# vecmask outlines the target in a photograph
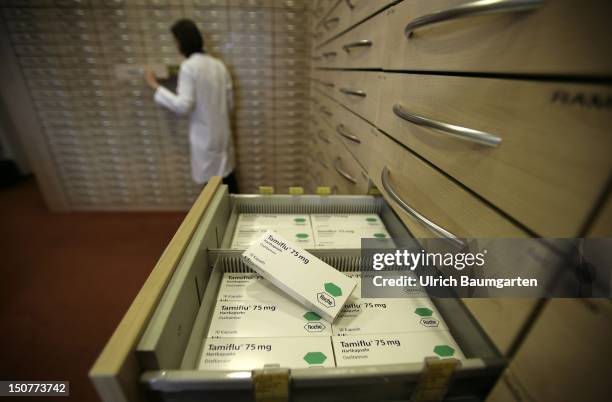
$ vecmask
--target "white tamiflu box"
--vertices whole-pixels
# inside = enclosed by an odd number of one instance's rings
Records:
[[[437,331],[433,332],[420,332],[372,335],[331,337],[335,354],[336,366],[341,367],[410,363],[416,363],[421,362],[427,357],[449,358],[464,359],[464,355],[448,331]]]
[[[351,298],[345,305],[332,325],[334,335],[339,336],[374,334],[401,333],[422,331],[429,332],[449,329],[429,298]]]
[[[249,247],[263,235],[267,230],[271,230],[292,241],[297,245],[303,248],[314,248],[314,237],[310,227],[296,229],[288,227],[284,227],[267,228],[244,228],[236,229],[232,243],[231,248],[236,249],[245,249]]]
[[[247,213],[245,214],[239,214],[237,222],[237,228],[259,228],[268,229],[283,226],[297,228],[295,229],[304,228],[310,228],[311,226],[310,216],[307,214],[251,214]]]
[[[357,281],[348,277],[304,250],[275,233],[270,230],[243,253],[244,260],[254,270],[304,306],[320,315],[329,322],[333,321],[352,292],[356,285]]]
[[[390,241],[390,236],[379,216],[375,214],[311,214],[311,219],[316,248],[361,248],[361,238],[372,238]]]
[[[334,355],[329,337],[305,338],[296,337],[292,338],[219,338],[206,340],[200,361],[199,369],[206,370],[251,370],[261,368],[267,364],[278,364],[282,367],[299,368],[335,367]]]
[[[217,300],[228,301],[253,301],[270,302],[278,304],[290,303],[297,304],[295,300],[291,299],[288,295],[261,275],[254,273],[225,273],[220,285]]]
[[[217,296],[217,300],[228,301],[262,300],[269,300],[271,292],[275,291],[275,286],[258,274],[254,273],[224,273]]]
[[[312,214],[310,215],[313,228],[317,229],[334,228],[340,227],[345,228],[362,228],[385,229],[383,222],[377,214]]]
[[[332,335],[331,324],[323,320],[320,315],[305,308],[289,298],[285,298],[274,302],[253,300],[243,301],[217,301],[210,325],[207,337],[212,338],[247,337],[297,337],[328,336]]]

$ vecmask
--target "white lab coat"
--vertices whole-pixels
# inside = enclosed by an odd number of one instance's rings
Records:
[[[224,64],[219,60],[206,54],[194,53],[181,64],[178,75],[177,95],[160,85],[155,92],[154,98],[157,103],[179,114],[186,114],[191,111],[189,133],[192,177],[195,182],[201,184],[206,182],[214,175],[225,177],[233,171],[235,162],[234,150],[229,120],[230,111],[233,107],[232,80]]]

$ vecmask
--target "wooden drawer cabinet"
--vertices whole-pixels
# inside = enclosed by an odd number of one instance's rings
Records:
[[[330,13],[323,18],[321,20],[317,25],[314,40],[315,46],[325,42],[349,27],[351,22],[350,9],[343,0],[332,9]]]
[[[345,4],[350,4],[349,6],[351,9],[351,26],[358,23],[386,7],[390,4],[395,2],[397,0],[353,0],[347,1],[345,0]],[[385,30],[378,27],[379,30],[383,31]]]
[[[612,328],[612,303],[607,299],[549,299],[538,318],[522,343],[500,382],[510,386],[513,395],[517,401],[603,401],[609,399],[609,375],[612,369],[612,356],[609,346],[609,335]],[[497,384],[487,402],[500,402],[509,400]],[[566,382],[560,379],[571,379]]]
[[[387,25],[387,13],[381,13],[336,38],[327,44],[323,45],[316,53],[317,58],[316,62],[316,66],[322,67],[345,68],[381,68],[384,45],[385,30],[380,28]]]
[[[378,117],[378,127],[490,201],[537,233],[544,236],[574,236],[578,234],[607,180],[612,169],[612,137],[609,131],[612,124],[612,115],[599,101],[612,97],[612,88],[604,86],[463,77],[404,74],[385,74]]]
[[[336,84],[336,75],[342,73],[331,70],[313,70],[313,80],[314,86],[317,90],[326,94],[332,97]]]
[[[372,125],[350,111],[342,107],[336,108],[336,113],[333,119],[333,129],[335,133],[357,160],[366,170],[371,156],[371,151],[377,136],[377,129]]]
[[[376,121],[383,74],[376,72],[354,71],[344,71],[336,73],[336,84],[334,90],[334,98],[343,105],[372,123]]]
[[[336,173],[336,183],[340,189],[340,194],[364,195],[368,193],[368,177],[352,155],[346,150],[343,154],[336,156],[332,161],[334,170]]]
[[[341,67],[344,61],[344,55],[342,49],[338,47],[337,41],[333,41],[327,44],[326,44],[315,50],[314,55],[313,62],[313,66],[317,68],[337,68]]]
[[[437,237],[441,234],[432,229],[432,224],[457,237],[472,238],[503,237],[524,237],[528,235],[482,201],[465,190],[441,173],[381,132],[377,138],[368,172],[371,179],[398,213],[415,237],[428,238]],[[392,190],[401,200],[417,213],[418,217],[401,208],[388,189]],[[385,170],[389,173],[387,177],[383,174]]]
[[[326,148],[326,152],[331,165],[332,175],[332,182],[339,187],[339,194],[367,194],[368,179],[364,172],[362,167],[345,146],[340,137],[334,130],[328,129],[328,135],[330,142]]]
[[[521,335],[530,316],[537,306],[539,299],[521,298],[467,298],[462,301],[470,311],[477,319],[482,328],[485,330],[502,354],[506,355],[510,352],[516,340]]]
[[[403,1],[391,9],[386,41],[385,68],[395,70],[506,73],[519,74],[610,75],[612,71],[612,58],[608,56],[612,49],[610,38],[610,17],[612,13],[612,2],[604,0],[586,0],[578,3],[572,0],[479,2],[482,6],[472,7],[470,12],[460,14],[451,10],[456,7],[477,2],[462,0],[430,0],[426,1]],[[506,12],[492,12],[502,7]],[[531,9],[525,11],[525,4],[531,5]],[[520,3],[523,7],[511,7]]]

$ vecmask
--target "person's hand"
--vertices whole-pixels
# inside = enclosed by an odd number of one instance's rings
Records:
[[[149,66],[145,66],[144,69],[144,78],[147,84],[154,90],[156,90],[159,86],[159,84],[153,71]]]

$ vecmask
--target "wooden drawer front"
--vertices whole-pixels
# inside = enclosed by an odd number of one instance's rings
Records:
[[[316,45],[322,44],[349,27],[351,22],[350,20],[351,16],[350,10],[345,1],[340,1],[333,10],[318,23],[316,28],[314,41]]]
[[[336,73],[336,85],[334,89],[334,98],[343,105],[372,123],[376,121],[379,100],[380,88],[383,78],[383,74],[378,72],[345,71]]]
[[[313,70],[313,79],[314,87],[320,91],[327,94],[327,95],[332,96],[334,91],[335,85],[335,77],[338,73],[334,71],[328,70]]]
[[[344,63],[345,53],[340,46],[339,41],[333,41],[316,49],[314,53],[313,64],[314,68],[337,68],[341,67]]]
[[[612,97],[612,87],[479,78],[401,74],[388,74],[385,76],[377,126],[539,234],[545,236],[573,236],[577,235],[607,180],[612,168],[612,161],[610,157],[612,116],[609,109],[596,103]],[[424,125],[419,125],[398,116],[398,104],[406,112],[436,121],[490,133],[502,139],[498,146],[487,146],[474,143]]]
[[[511,350],[514,343],[521,334],[530,316],[536,307],[539,299],[515,298],[470,298],[468,299],[462,299],[464,303],[485,331],[502,354],[507,355]]]
[[[468,192],[384,134],[379,133],[373,152],[369,176],[397,212],[416,238],[429,238],[436,237],[436,233],[425,226],[422,222],[402,209],[383,185],[382,178],[383,169],[387,167],[389,174],[387,183],[404,202],[419,214],[445,230],[458,237],[478,238],[487,237],[526,237],[525,233],[496,212],[486,204]]]
[[[335,179],[334,184],[338,185],[341,194],[366,194],[368,185],[367,176],[360,165],[340,141],[337,137],[335,145],[333,149],[334,155],[330,157],[333,170],[335,174]]]
[[[341,107],[338,103],[322,94],[322,96],[318,99],[318,117],[321,121],[322,125],[326,125],[328,127],[333,127],[333,122],[334,116],[338,113],[337,109]]]
[[[334,116],[334,130],[346,147],[353,155],[365,170],[367,173],[370,162],[371,151],[377,136],[377,129],[373,126],[348,110],[341,107],[337,109],[337,116]]]
[[[313,19],[312,17],[313,24],[312,28],[315,29],[318,25],[320,21],[340,0],[317,0],[313,2],[312,9]]]
[[[609,347],[609,335],[612,330],[612,304],[609,299],[550,299],[547,303],[516,353],[505,374],[506,378],[515,390],[520,390],[520,401],[604,401],[609,399],[610,385],[610,373],[612,369],[612,354]],[[564,378],[571,378],[571,381],[560,381]]]
[[[412,34],[408,39],[405,33],[408,24],[431,13],[470,3],[465,0],[430,0],[426,1],[404,1],[391,9],[386,44],[385,68],[392,69],[442,71],[553,74],[587,74],[610,75],[612,71],[612,58],[607,56],[612,50],[610,39],[610,16],[612,12],[612,2],[604,0],[590,0],[577,3],[573,0],[554,0],[538,2],[540,7],[525,11],[508,8],[506,12],[494,13],[477,16],[466,16],[437,23],[427,24],[412,30]],[[519,1],[490,2],[493,7]]]
[[[355,27],[334,40],[324,47],[332,46],[330,51],[338,52],[340,56],[337,61],[336,66],[344,68],[382,68],[382,57],[384,49],[385,28],[388,17],[387,13],[382,13]]]
[[[388,5],[394,2],[396,0],[351,0],[352,7],[351,10],[351,25],[358,23],[365,19],[374,14]],[[379,30],[384,31],[384,28]]]

